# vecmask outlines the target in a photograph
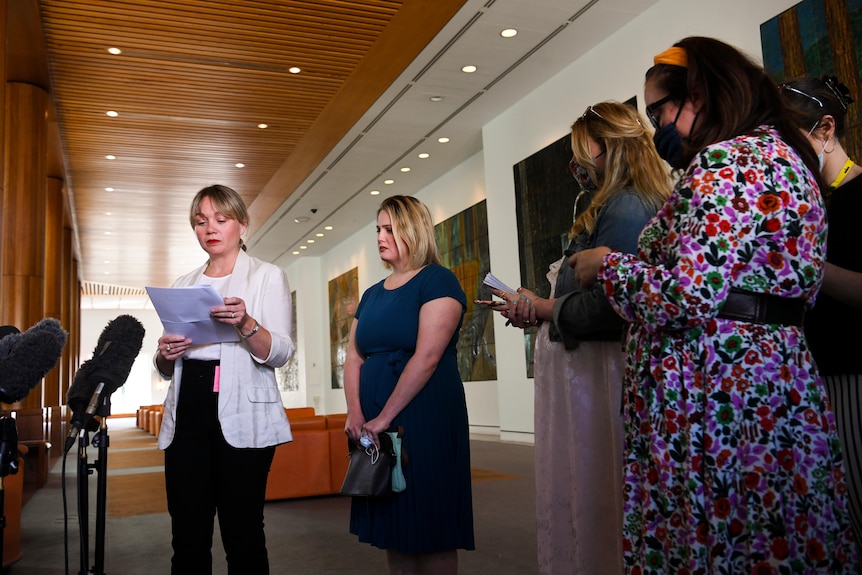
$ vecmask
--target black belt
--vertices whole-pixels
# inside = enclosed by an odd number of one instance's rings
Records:
[[[720,318],[762,324],[776,324],[802,327],[805,313],[805,301],[800,298],[785,298],[769,294],[751,292],[731,288],[729,295],[717,316]]]

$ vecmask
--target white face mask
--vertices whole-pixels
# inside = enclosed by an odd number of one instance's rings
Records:
[[[817,155],[818,159],[818,169],[822,172],[825,159],[824,157],[824,153],[826,145],[828,141],[829,140],[825,140],[822,145],[821,150]]]
[[[826,146],[828,142],[828,139],[823,141],[823,144],[820,151],[817,155],[818,159],[818,169],[822,172],[825,159],[824,156]],[[811,137],[814,130],[820,125],[820,120],[808,131],[808,136]]]

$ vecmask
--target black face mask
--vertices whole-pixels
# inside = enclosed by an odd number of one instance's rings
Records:
[[[682,106],[680,105],[674,121],[662,127],[654,133],[653,139],[659,156],[670,164],[673,169],[680,169],[685,167],[685,165],[680,165],[683,147],[683,139],[677,129],[676,124],[682,110]]]

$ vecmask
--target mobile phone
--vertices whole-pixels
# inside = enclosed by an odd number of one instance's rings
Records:
[[[507,302],[503,300],[479,300],[477,299],[472,302],[477,305],[492,307],[501,305],[505,305]]]

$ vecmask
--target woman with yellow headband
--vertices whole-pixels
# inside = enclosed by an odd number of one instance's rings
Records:
[[[640,234],[638,256],[602,248],[573,255],[570,262],[581,282],[601,281],[612,306],[630,324],[626,341],[628,356],[624,385],[624,557],[627,573],[646,575],[673,573],[857,573],[858,554],[850,524],[841,448],[828,398],[802,329],[804,313],[813,306],[821,283],[825,261],[826,215],[820,192],[817,157],[764,70],[736,49],[715,39],[690,36],[658,56],[646,76],[644,98],[648,115],[655,125],[657,148],[682,174],[669,199]]]
[[[816,361],[829,393],[845,455],[851,512],[857,541],[862,540],[862,393],[862,332],[858,329],[862,322],[862,304],[841,296],[842,289],[862,299],[862,253],[859,249],[858,234],[858,219],[862,206],[862,168],[851,160],[841,143],[845,133],[845,120],[848,107],[853,101],[848,88],[832,75],[821,79],[810,77],[794,79],[780,85],[780,92],[798,115],[798,126],[808,137],[821,162],[821,173],[830,184],[826,194],[827,212],[829,223],[827,261],[823,286],[815,307],[806,317],[805,328]],[[842,275],[857,275],[855,283],[851,280],[839,280]]]

